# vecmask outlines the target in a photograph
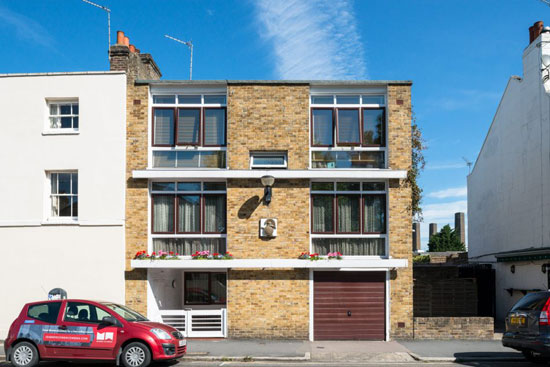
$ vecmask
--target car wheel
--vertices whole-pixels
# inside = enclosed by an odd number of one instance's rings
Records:
[[[527,360],[534,363],[546,363],[546,359],[542,357],[540,353],[537,353],[530,350],[523,350],[522,353]]]
[[[122,362],[125,367],[145,367],[149,365],[151,361],[151,354],[149,350],[143,343],[137,342],[133,342],[124,347],[121,357]]]
[[[11,353],[10,360],[14,366],[19,367],[29,367],[36,366],[39,361],[39,356],[38,351],[35,346],[31,343],[27,342],[23,342],[16,344]]]

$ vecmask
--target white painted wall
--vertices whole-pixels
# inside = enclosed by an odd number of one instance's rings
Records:
[[[545,91],[541,79],[541,48],[536,46],[542,41],[550,43],[550,34],[546,33],[542,35],[525,50],[523,59],[524,67],[524,77],[520,81],[516,76],[510,79],[474,168],[468,179],[468,219],[469,255],[472,261],[493,261],[491,254],[525,248],[550,246],[550,97]],[[550,45],[544,43],[542,50],[543,54],[550,54]]]
[[[501,262],[496,264],[496,315],[498,320],[503,320],[512,306],[524,296],[521,292],[516,291],[511,295],[506,289],[510,288],[521,289],[534,289],[547,290],[548,284],[548,280],[547,275],[541,271],[541,265],[548,262],[547,260],[541,260],[530,262]],[[515,274],[510,271],[511,265],[515,265]]]
[[[124,73],[76,73],[49,75],[0,75],[0,106],[3,116],[0,120],[0,150],[2,173],[0,177],[0,191],[2,195],[0,210],[0,274],[2,278],[2,292],[5,296],[0,315],[0,339],[4,339],[10,324],[25,302],[46,299],[48,290],[57,287],[65,288],[69,297],[100,299],[124,302],[124,223],[125,165],[126,77]],[[45,224],[49,211],[49,189],[46,184],[46,170],[78,170],[79,216],[77,225],[49,225]],[[47,98],[79,98],[79,135],[44,135],[48,115]]]

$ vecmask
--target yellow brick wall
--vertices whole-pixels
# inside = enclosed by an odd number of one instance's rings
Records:
[[[229,85],[227,90],[228,94],[227,103],[227,125],[228,144],[227,149],[228,165],[229,169],[249,169],[249,151],[260,150],[269,150],[288,151],[288,169],[308,169],[309,139],[309,86],[305,85]]]
[[[389,232],[390,254],[393,258],[407,259],[410,267],[391,272],[390,290],[391,294],[390,303],[390,325],[392,338],[411,338],[413,334],[413,308],[412,255],[412,231],[411,192],[410,188],[405,180],[390,180],[389,191]],[[410,86],[399,85],[401,86],[388,86],[388,115],[389,168],[399,170],[409,170],[411,163],[411,109]]]
[[[236,338],[292,339],[307,339],[309,334],[309,273],[306,269],[296,270],[231,270],[228,275],[228,297],[227,308],[229,337]]]

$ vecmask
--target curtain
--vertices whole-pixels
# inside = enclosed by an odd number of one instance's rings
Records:
[[[338,203],[338,232],[343,233],[359,232],[360,215],[359,208],[359,195],[338,195],[337,201]]]
[[[217,109],[209,108],[204,110],[204,118],[205,116],[204,125],[204,145],[225,145],[225,109]]]
[[[313,145],[333,145],[333,111],[330,109],[314,109],[312,113],[313,113]]]
[[[370,233],[385,233],[385,195],[365,195],[364,198],[365,207],[364,210],[364,231]]]
[[[153,232],[174,232],[174,196],[168,195],[153,195]]]
[[[210,253],[217,253],[224,254],[226,251],[226,242],[225,238],[200,238],[196,237],[194,238],[163,238],[161,239],[157,238],[153,239],[153,251],[164,251],[177,253],[183,256],[189,256],[198,251],[210,251]]]
[[[179,109],[178,114],[178,128],[177,143],[198,144],[199,142],[200,110],[201,109]]]
[[[204,231],[207,233],[221,233],[225,232],[226,220],[226,195],[204,195]]]
[[[178,195],[178,232],[200,232],[200,195]]]
[[[333,232],[333,196],[325,195],[316,195],[312,196],[313,206],[313,232],[318,233]]]
[[[385,256],[385,238],[312,238],[313,247],[313,251],[321,255],[325,255],[331,252],[339,252],[346,256]]]
[[[174,129],[174,109],[154,109],[154,144],[161,145],[173,145],[174,141],[173,131]]]
[[[359,110],[355,109],[351,110],[343,109],[338,109],[338,143],[360,143],[359,120]]]

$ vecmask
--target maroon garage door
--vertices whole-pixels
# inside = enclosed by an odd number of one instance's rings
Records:
[[[386,276],[385,272],[350,272],[346,271],[330,272],[314,272],[314,340],[385,340],[385,282]]]

